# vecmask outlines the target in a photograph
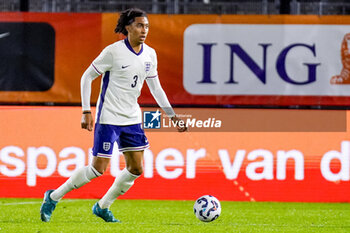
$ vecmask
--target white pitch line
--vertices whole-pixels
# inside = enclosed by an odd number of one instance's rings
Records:
[[[41,201],[38,201],[34,202],[17,202],[5,203],[1,204],[0,202],[0,206],[4,206],[17,205],[35,204],[39,204],[43,202]],[[64,200],[60,201],[60,203],[65,202],[70,202],[85,201],[85,200],[78,199],[76,200]]]
[[[6,203],[0,204],[0,206],[2,205],[5,206],[14,205],[18,205],[33,204],[37,204],[42,202],[14,202],[12,203]]]

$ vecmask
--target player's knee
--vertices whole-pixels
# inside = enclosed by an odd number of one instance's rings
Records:
[[[102,176],[106,170],[106,167],[105,166],[101,166],[94,164],[92,165]]]
[[[143,168],[141,167],[128,167],[128,171],[133,174],[139,176],[143,173]]]
[[[94,157],[93,161],[92,162],[92,166],[102,175],[107,169],[107,165],[108,167],[109,161],[111,159],[102,158],[98,157]]]
[[[105,169],[95,169],[102,175],[103,175],[105,171]]]
[[[103,175],[105,171],[106,170],[102,169],[94,168],[102,175]]]

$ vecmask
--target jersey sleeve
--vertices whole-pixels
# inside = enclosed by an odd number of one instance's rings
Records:
[[[92,63],[93,64],[91,64],[94,70],[99,74],[103,74],[107,71],[109,71],[112,67],[113,57],[110,51],[110,46],[106,47]]]
[[[170,103],[169,102],[167,97],[163,89],[162,88],[158,77],[154,77],[156,78],[150,78],[146,79],[147,84],[151,92],[151,93],[158,104],[165,112],[169,117],[171,117],[175,116],[175,113]]]
[[[147,78],[154,78],[158,76],[157,65],[157,56],[155,51],[153,49],[151,55],[152,62],[150,72],[148,73]]]
[[[91,87],[92,81],[98,77],[99,75],[94,69],[91,64],[86,71],[84,73],[81,79],[81,95],[82,107],[83,111],[88,110],[90,110]]]

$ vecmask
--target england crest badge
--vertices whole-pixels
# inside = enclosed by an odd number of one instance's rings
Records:
[[[145,72],[149,72],[151,67],[151,62],[147,62],[143,63],[145,64]]]
[[[111,143],[109,142],[103,142],[103,148],[105,151],[109,151],[111,146]]]

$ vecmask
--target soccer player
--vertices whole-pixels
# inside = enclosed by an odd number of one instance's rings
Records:
[[[92,164],[77,170],[67,181],[55,190],[49,190],[45,192],[43,202],[40,209],[41,220],[45,222],[49,221],[58,201],[67,193],[74,189],[78,189],[93,179],[102,175],[105,171],[112,155],[114,142],[118,143],[119,151],[123,153],[126,161],[126,167],[116,178],[113,184],[107,192],[92,208],[93,213],[107,222],[120,222],[113,215],[109,208],[117,197],[127,192],[134,182],[143,172],[142,161],[144,150],[150,146],[141,126],[141,110],[137,102],[145,80],[157,103],[173,121],[177,123],[177,130],[181,132],[186,131],[186,127],[178,124],[180,120],[175,114],[160,84],[157,72],[157,60],[155,50],[144,43],[149,30],[149,23],[146,13],[139,9],[132,8],[122,12],[118,21],[115,32],[124,34],[126,39],[118,41],[106,47],[92,63],[84,73],[81,79],[82,117],[81,124],[82,128],[92,131],[93,127],[93,119],[90,109],[91,82],[102,74],[101,93],[98,100],[94,133],[93,157]]]

